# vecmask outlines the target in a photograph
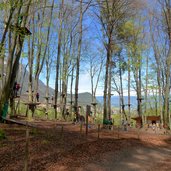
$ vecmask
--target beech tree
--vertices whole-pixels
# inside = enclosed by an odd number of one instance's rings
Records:
[[[115,45],[116,41],[115,43],[117,32],[117,28],[124,22],[125,22],[127,16],[129,15],[130,1],[126,0],[116,0],[118,1],[106,0],[104,1],[98,0],[99,14],[97,11],[96,15],[98,18],[100,22],[103,32],[103,38],[104,38],[103,42],[106,49],[106,54],[107,52],[106,59],[106,63],[104,89],[104,98],[103,119],[105,120],[110,118],[111,114],[111,60],[113,51],[112,46],[113,45]]]
[[[59,21],[60,25],[59,23],[58,34],[58,39],[57,52],[57,56],[56,71],[55,87],[55,100],[54,98],[55,102],[54,104],[55,106],[54,105],[55,110],[55,117],[57,120],[57,101],[59,93],[59,81],[58,83],[59,77],[59,69],[60,63],[61,49],[62,33],[63,18],[64,12],[64,0],[62,0],[60,7],[59,14]]]
[[[113,90],[118,93],[119,97],[119,102],[120,112],[123,116],[124,121],[125,120],[129,120],[128,119],[125,109],[126,103],[125,105],[124,94],[124,81],[123,76],[127,70],[127,65],[126,58],[123,53],[122,45],[115,45],[114,51],[116,52],[114,54],[113,52],[112,63],[112,90]]]
[[[89,0],[86,5],[84,9],[83,8],[83,2],[84,1],[80,0],[79,10],[80,9],[79,13],[80,11],[79,16],[79,31],[78,46],[78,52],[76,62],[76,72],[75,87],[75,95],[74,104],[75,112],[78,119],[78,91],[80,72],[80,62],[81,56],[82,44],[83,28],[83,16],[89,7],[92,1],[93,0]]]
[[[169,112],[169,104],[170,80],[171,70],[170,72],[171,62],[171,2],[170,0],[166,0],[160,1],[160,0],[158,1],[161,7],[163,14],[163,28],[166,34],[167,34],[168,46],[169,47],[167,56],[166,57],[166,64],[165,77],[166,81],[165,79],[164,96],[164,114],[163,116],[164,126],[167,127],[169,126],[169,117],[170,119]]]
[[[8,32],[13,31],[12,35],[13,37],[13,41],[9,43],[10,47],[9,55],[7,63],[8,63],[8,67],[6,71],[6,83],[5,81],[3,88],[2,86],[2,91],[0,95],[0,102],[1,100],[0,106],[0,110],[1,112],[4,105],[8,100],[12,92],[17,73],[19,66],[19,62],[23,46],[24,42],[24,39],[26,35],[30,35],[31,33],[26,28],[27,20],[29,12],[29,8],[32,1],[30,0],[26,2],[22,0],[20,0],[19,3],[16,1],[12,4],[17,5],[15,4],[19,5],[17,7],[19,8],[15,8],[17,12],[17,15],[15,19],[14,17],[14,23],[8,23],[9,25],[5,26],[8,27],[10,30],[9,29]],[[22,16],[20,21],[19,18],[20,16]],[[5,29],[4,31],[6,32],[6,28]],[[11,15],[8,17],[12,17]],[[11,18],[10,20],[7,21],[11,21]],[[22,5],[25,4],[25,6]]]

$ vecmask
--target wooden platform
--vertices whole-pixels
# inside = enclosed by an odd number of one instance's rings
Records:
[[[20,96],[15,96],[12,98],[20,98]]]
[[[23,104],[27,105],[31,105],[35,106],[41,104],[36,102],[35,103],[29,102]]]
[[[99,103],[94,103],[96,102],[90,104],[94,105],[92,106],[95,106]]]
[[[51,99],[50,98],[49,96],[47,97],[42,97],[45,98],[47,100]]]
[[[62,107],[61,106],[60,104],[54,105],[56,104],[53,105],[54,109],[58,107]]]
[[[14,115],[10,116],[10,119],[15,118],[18,118],[16,119],[21,118],[26,118],[26,116],[22,115]]]
[[[2,119],[8,123],[11,123],[21,125],[32,127],[35,127],[36,129],[36,126],[26,121],[21,121],[7,118],[2,117]]]
[[[29,103],[23,103],[28,106],[28,108],[31,110],[32,114],[32,118],[34,115],[34,113],[37,105],[41,104],[36,102],[35,103],[31,102],[27,102]],[[26,117],[28,113],[27,114],[28,110],[26,110]]]

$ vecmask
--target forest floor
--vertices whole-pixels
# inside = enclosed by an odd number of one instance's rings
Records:
[[[29,170],[36,171],[85,171],[135,171],[151,171],[155,170],[162,171],[171,171],[171,135],[158,135],[154,133],[148,133],[144,131],[139,131],[131,129],[128,131],[123,131],[116,129],[112,130],[100,129],[100,138],[98,138],[97,129],[92,127],[89,130],[88,136],[85,135],[85,128],[83,125],[82,133],[80,133],[80,126],[71,123],[47,121],[34,121],[33,124],[38,128],[29,128],[29,157],[28,155]],[[0,141],[0,170],[5,171],[19,171],[23,170],[25,161],[26,139],[26,127],[13,124],[0,124],[0,129],[3,129],[6,135],[6,139]]]

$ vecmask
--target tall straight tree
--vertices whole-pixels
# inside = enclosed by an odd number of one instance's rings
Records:
[[[118,54],[119,62],[119,72],[120,86],[120,92],[121,102],[121,106],[122,112],[125,118],[125,120],[128,120],[127,117],[125,110],[124,96],[123,93],[123,74],[125,70],[126,66],[126,62],[124,60],[121,55],[122,55],[120,51]]]
[[[17,25],[12,25],[11,29],[13,29],[15,38],[14,39],[12,46],[13,49],[11,49],[10,55],[9,55],[11,59],[9,62],[9,64],[7,70],[8,71],[6,81],[2,89],[2,93],[0,97],[0,102],[1,100],[0,107],[0,115],[2,114],[1,112],[4,104],[8,101],[11,94],[11,90],[13,89],[14,84],[18,70],[19,66],[19,62],[24,42],[25,35],[31,34],[29,33],[31,32],[26,32],[26,30],[22,30],[23,27],[24,29],[27,23],[27,20],[29,12],[30,5],[32,0],[26,1],[28,2],[23,2],[23,0],[20,0],[19,2],[18,13],[17,18],[15,18],[15,24]],[[23,14],[23,16],[21,22],[19,22],[18,17],[19,17],[18,15],[21,14],[21,10]],[[17,27],[18,26],[20,28],[18,32],[16,31],[15,27]],[[26,3],[25,4],[25,5],[22,4]],[[13,45],[16,44],[16,46]],[[22,29],[21,27],[22,25]]]
[[[126,120],[128,120],[127,117],[125,109],[124,95],[123,93],[124,87],[123,80],[123,76],[125,72],[127,67],[127,63],[125,61],[124,56],[122,52],[123,50],[121,46],[120,48],[119,45],[115,46],[115,52],[117,53],[113,54],[113,59],[112,76],[112,81],[114,84],[115,85],[111,87],[118,93],[120,101],[120,111],[123,116],[122,118]]]
[[[90,50],[91,48],[89,46],[93,47],[91,46],[93,45],[89,43],[89,45],[86,49],[87,55],[88,53],[87,57],[88,56],[86,60],[87,64],[88,62],[88,67],[84,69],[89,72],[88,73],[90,77],[91,87],[91,100],[94,110],[94,115],[96,118],[96,104],[97,106],[96,95],[97,89],[99,84],[101,75],[103,70],[104,62],[104,51],[102,49],[98,49],[97,51],[97,48],[94,52],[94,49]],[[89,49],[89,53],[88,51]],[[94,42],[93,43],[94,45]]]
[[[42,10],[36,14],[39,16],[37,17],[38,27],[38,31],[37,36],[38,34],[37,41],[36,58],[36,62],[34,72],[35,70],[34,75],[34,100],[36,103],[36,95],[38,91],[38,87],[39,77],[41,71],[45,60],[45,56],[46,54],[43,55],[42,53],[43,49],[45,52],[46,50],[46,49],[44,50],[42,46],[47,46],[48,42],[46,40],[46,44],[44,45],[43,38],[44,40],[44,35],[42,29],[43,31],[43,26],[45,18],[45,12],[47,0],[44,0],[43,2],[39,4],[40,6],[39,8],[43,7],[42,8]],[[48,34],[47,37],[49,36]]]
[[[127,41],[125,41],[128,57],[128,68],[129,80],[128,84],[130,84],[130,70],[132,71],[134,78],[135,84],[134,88],[136,92],[137,96],[137,111],[139,116],[142,116],[142,94],[141,90],[142,85],[142,81],[141,77],[142,73],[142,57],[144,49],[144,44],[143,40],[144,36],[143,31],[143,24],[142,26],[143,21],[141,18],[141,17],[137,19],[134,17],[133,16],[132,20],[128,21],[121,27],[120,32],[121,35],[120,36],[124,38]],[[129,89],[129,93],[130,95],[130,91]]]
[[[59,21],[60,25],[59,23],[58,35],[58,39],[57,54],[57,59],[56,68],[56,72],[55,87],[55,100],[54,98],[55,102],[54,104],[55,106],[54,105],[55,110],[55,117],[57,120],[57,101],[59,93],[59,81],[58,83],[59,77],[59,69],[60,63],[61,49],[62,33],[63,18],[64,4],[64,0],[62,0],[60,7],[59,14]]]
[[[82,29],[83,15],[82,4],[82,0],[80,0],[80,11],[79,26],[79,33],[78,48],[78,53],[76,63],[76,73],[75,88],[75,105],[74,103],[75,107],[75,111],[77,118],[78,116],[78,91],[79,81],[80,65],[81,52],[82,40]]]
[[[65,118],[66,108],[67,104],[67,98],[68,94],[67,94],[69,78],[71,72],[71,76],[72,76],[74,71],[73,67],[70,72],[70,68],[71,66],[72,68],[72,62],[75,66],[75,56],[72,54],[76,52],[73,50],[76,43],[75,40],[75,36],[74,36],[78,23],[77,17],[74,16],[74,12],[76,15],[77,11],[78,10],[74,10],[73,5],[73,1],[71,4],[67,4],[66,7],[65,11],[65,15],[63,23],[63,30],[65,30],[63,33],[63,35],[62,53],[63,51],[62,55],[63,59],[61,69],[62,67],[62,76],[61,74],[62,81],[61,79],[62,85],[62,93],[61,97],[62,113],[63,118]],[[71,100],[72,98],[72,91],[71,92]],[[71,77],[71,82],[72,82],[72,78]],[[72,105],[71,103],[71,107],[72,109]],[[72,88],[70,89],[72,90]],[[72,114],[72,111],[71,112]]]
[[[161,123],[163,127],[163,107],[162,109],[163,104],[162,93],[162,89],[163,85],[162,84],[162,80],[164,80],[162,72],[163,72],[163,68],[161,64],[162,58],[161,60],[161,56],[164,56],[159,49],[161,49],[157,43],[160,42],[155,39],[155,38],[159,38],[161,37],[159,31],[160,33],[159,29],[158,32],[157,30],[158,36],[155,36],[156,32],[154,34],[153,30],[154,24],[156,28],[156,24],[157,25],[155,20],[154,18],[156,17],[150,17],[149,20],[150,32],[151,38],[151,42],[152,46],[155,59],[156,63],[156,67],[157,73],[156,77],[157,77],[158,88],[159,104],[159,111],[161,119]]]
[[[165,33],[166,31],[168,42],[168,46],[169,48],[168,53],[166,59],[166,69],[165,74],[166,76],[164,92],[164,116],[163,116],[165,128],[169,126],[169,103],[170,81],[171,73],[170,69],[171,65],[171,0],[158,0],[161,7],[163,13],[164,25],[163,24]]]
[[[143,48],[142,50],[143,45],[142,40],[143,40],[142,29],[140,26],[137,26],[133,28],[134,30],[132,36],[132,42],[130,42],[129,50],[128,50],[131,56],[131,70],[132,70],[135,82],[135,89],[137,96],[137,111],[139,116],[142,116],[142,83],[141,74],[142,76],[142,54]]]
[[[6,39],[6,36],[9,30],[9,34],[7,35],[11,35],[10,30],[7,29],[9,29],[12,18],[12,17],[17,6],[19,1],[14,1],[12,5],[12,2],[10,2],[10,6],[8,7],[9,9],[9,17],[8,14],[7,10],[6,13],[4,10],[5,15],[4,16],[4,23],[7,23],[5,24],[4,24],[4,28],[1,41],[0,44],[0,94],[1,94],[3,86],[4,86],[4,69],[5,53],[4,55],[5,49],[5,43],[4,43]],[[11,48],[9,45],[9,49]],[[5,0],[4,4],[6,2]]]
[[[47,50],[49,43],[50,32],[51,30],[52,19],[54,4],[54,0],[52,2],[52,4],[50,10],[50,15],[48,15],[48,20],[49,18],[47,29],[47,34],[45,34],[45,42],[43,42],[43,37],[44,31],[42,30],[41,29],[39,34],[41,33],[43,35],[39,35],[39,37],[38,39],[40,39],[37,57],[36,60],[36,64],[35,81],[35,87],[34,85],[35,92],[35,96],[38,91],[38,82],[41,71],[42,71],[45,60],[47,54]],[[47,11],[43,10],[46,8],[47,0],[44,0],[42,16],[42,20],[43,20],[41,24],[40,25],[40,30],[42,26],[43,28],[43,23],[45,23],[45,14],[46,16],[45,12]],[[41,52],[42,50],[43,52],[43,53]]]
[[[45,96],[46,102],[46,111],[48,110],[49,98],[49,87],[50,71],[50,67],[52,63],[52,59],[50,57],[50,48],[48,47],[49,45],[50,29],[51,29],[52,20],[54,5],[54,0],[52,0],[52,4],[50,12],[50,19],[48,24],[48,28],[46,40],[44,53],[43,54],[43,58],[45,58],[46,70],[46,98]],[[43,68],[43,65],[42,66]]]
[[[33,69],[34,55],[34,51],[35,47],[34,49],[35,33],[35,18],[34,13],[30,18],[29,24],[30,26],[32,22],[32,27],[30,27],[28,28],[32,30],[32,38],[29,37],[28,42],[28,56],[29,72],[28,88],[29,97],[28,97],[29,102],[33,102]],[[30,11],[34,10],[34,5],[30,10]]]
[[[17,0],[14,1],[13,2],[11,1],[9,2],[10,6],[9,9],[10,7],[9,16],[7,20],[7,23],[5,20],[6,25],[5,23],[5,26],[2,37],[0,44],[0,55],[4,47],[4,44],[8,30],[10,26],[11,21],[13,17],[14,12],[16,8],[18,5],[19,1]]]
[[[121,23],[125,22],[125,20],[129,14],[128,9],[130,6],[130,1],[126,0],[115,0],[117,1],[110,0],[97,0],[100,12],[101,13],[97,12],[96,15],[100,21],[101,27],[102,25],[103,35],[104,41],[103,42],[106,49],[106,69],[105,73],[104,92],[104,98],[103,119],[105,120],[109,118],[111,113],[111,107],[110,103],[111,95],[111,80],[109,79],[111,76],[111,71],[110,73],[111,68],[111,64],[112,52],[113,54],[112,46],[117,42],[115,42],[117,31],[117,29]],[[108,100],[108,104],[107,102]]]

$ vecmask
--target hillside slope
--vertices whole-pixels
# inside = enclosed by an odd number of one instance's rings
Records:
[[[26,67],[22,66],[21,72],[19,72],[18,77],[18,83],[19,81],[21,86],[23,81],[23,84],[21,94],[21,99],[25,101],[28,101],[28,94],[27,92],[28,88],[29,74],[27,70],[26,71],[24,76],[24,68]],[[87,92],[83,93],[79,93],[78,97],[78,101],[79,105],[90,105],[91,103],[91,94]],[[40,95],[40,100],[42,103],[45,102],[44,96],[45,98],[46,94],[46,86],[39,78],[39,89],[38,91]],[[50,87],[49,90],[49,94],[50,96],[54,95],[54,89]],[[70,100],[70,96],[68,93],[68,101],[67,99],[68,103]],[[74,99],[74,96],[73,97]]]

